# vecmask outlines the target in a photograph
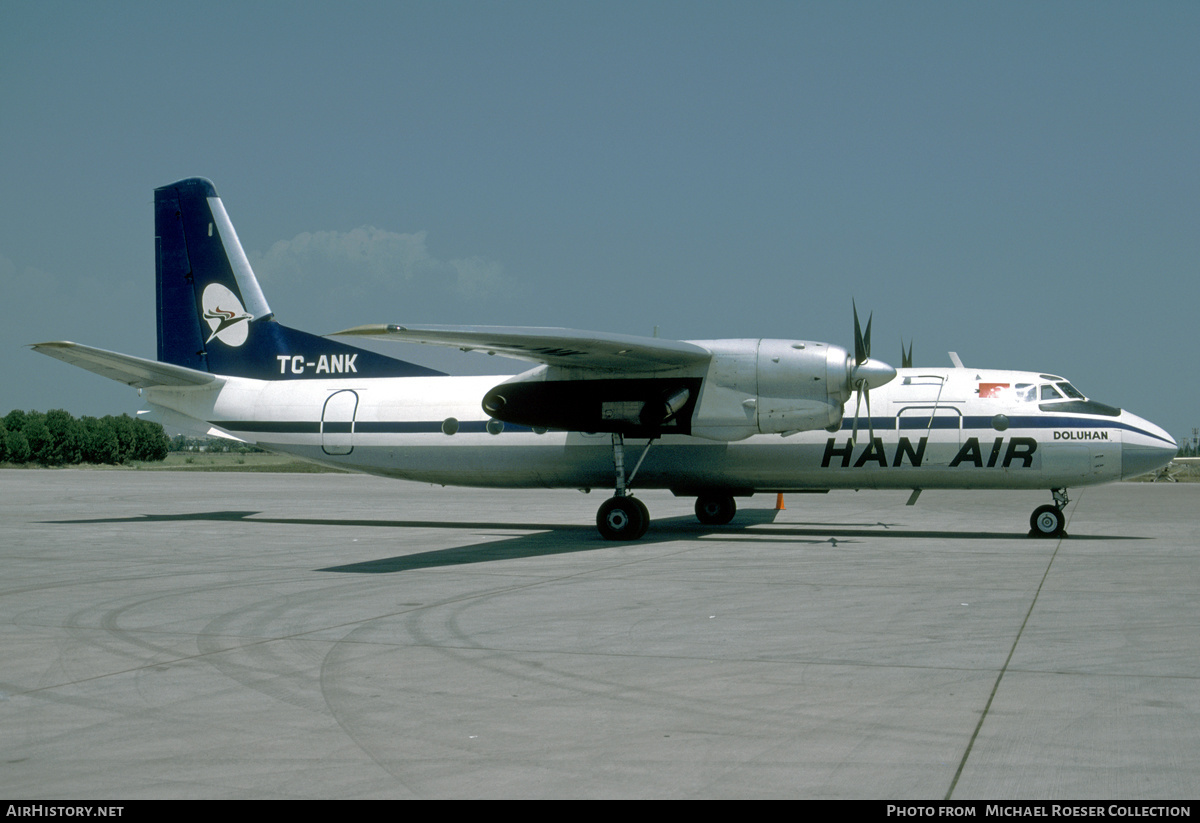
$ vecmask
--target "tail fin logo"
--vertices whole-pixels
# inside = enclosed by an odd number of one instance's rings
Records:
[[[230,289],[219,283],[211,283],[204,290],[202,297],[202,310],[204,320],[208,323],[211,333],[206,341],[206,345],[215,338],[230,347],[240,347],[247,340],[249,328],[248,321],[253,317],[246,312],[240,300]]]

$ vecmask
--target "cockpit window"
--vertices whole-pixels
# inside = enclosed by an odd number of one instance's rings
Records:
[[[1040,397],[1041,401],[1062,399],[1062,395],[1059,394],[1052,385],[1046,384],[1040,387]]]
[[[1076,389],[1068,382],[1061,382],[1056,385],[1068,397],[1072,399],[1077,399],[1081,400],[1086,399],[1085,396]]]

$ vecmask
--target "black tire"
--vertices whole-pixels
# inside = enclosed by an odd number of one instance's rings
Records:
[[[599,509],[597,516],[597,527],[603,539],[629,541],[638,539],[644,535],[649,525],[649,518],[647,509],[638,499],[630,497],[614,497],[605,501]]]
[[[647,508],[641,500],[636,498],[631,497],[627,498],[639,508],[642,520],[640,529],[638,531],[635,539],[641,539],[646,533],[650,524],[650,516]]]
[[[1032,514],[1030,520],[1031,534],[1042,537],[1055,537],[1064,535],[1065,519],[1063,512],[1054,505],[1049,504],[1038,507]]]
[[[712,495],[703,495],[698,497],[695,506],[695,514],[701,524],[718,526],[727,524],[732,521],[736,513],[736,504],[732,496]]]

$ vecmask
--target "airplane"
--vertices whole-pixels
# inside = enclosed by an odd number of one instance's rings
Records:
[[[854,307],[855,351],[817,341],[768,339],[673,340],[552,328],[367,325],[320,337],[277,322],[212,182],[191,177],[155,190],[157,361],[62,341],[34,344],[37,351],[139,389],[156,419],[175,429],[235,439],[335,467],[405,480],[476,487],[614,489],[597,511],[597,529],[606,540],[636,540],[646,533],[651,517],[634,489],[664,489],[696,499],[695,514],[703,525],[724,526],[736,515],[736,499],[757,493],[824,492],[835,489],[911,489],[910,506],[924,489],[1050,489],[1053,501],[1031,513],[1030,535],[1065,536],[1067,489],[1137,476],[1165,467],[1177,453],[1176,443],[1163,429],[1126,411],[1092,400],[1055,374],[968,368],[952,353],[954,368],[911,368],[911,343],[901,370],[870,357],[870,318],[863,333]],[[513,376],[453,376],[341,342],[333,337],[364,338],[455,347],[532,362],[532,369]]]
[[[1176,457],[1167,465],[1155,472],[1152,482],[1164,481],[1169,482],[1179,482],[1179,478],[1194,476],[1200,467],[1200,457]]]

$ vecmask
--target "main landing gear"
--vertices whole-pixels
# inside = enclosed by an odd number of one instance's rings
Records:
[[[648,441],[627,480],[624,465],[624,444],[623,435],[613,432],[612,437],[615,480],[614,496],[606,500],[599,508],[596,519],[598,531],[604,539],[618,541],[637,540],[644,536],[649,527],[650,519],[646,506],[631,494],[629,486],[654,441]],[[736,515],[736,505],[733,496],[718,493],[700,494],[695,505],[695,514],[700,523],[713,526],[728,524]]]
[[[646,506],[637,498],[628,495],[611,497],[601,505],[597,515],[597,526],[600,533],[606,540],[636,540],[644,536],[649,526],[650,518]]]
[[[623,434],[613,432],[612,437],[615,478],[615,496],[607,500],[601,505],[597,514],[597,527],[602,537],[608,540],[636,540],[644,536],[649,526],[650,518],[646,506],[639,500],[631,496],[627,486],[624,464],[624,443]],[[648,442],[629,477],[630,482],[633,478],[653,443],[652,439]]]
[[[736,504],[732,496],[715,494],[706,494],[698,497],[695,506],[695,514],[701,524],[717,526],[725,525],[732,521],[736,513]]]
[[[1044,537],[1067,537],[1065,530],[1066,519],[1064,510],[1069,500],[1065,489],[1051,489],[1055,503],[1041,506],[1034,510],[1030,518],[1031,536]]]

